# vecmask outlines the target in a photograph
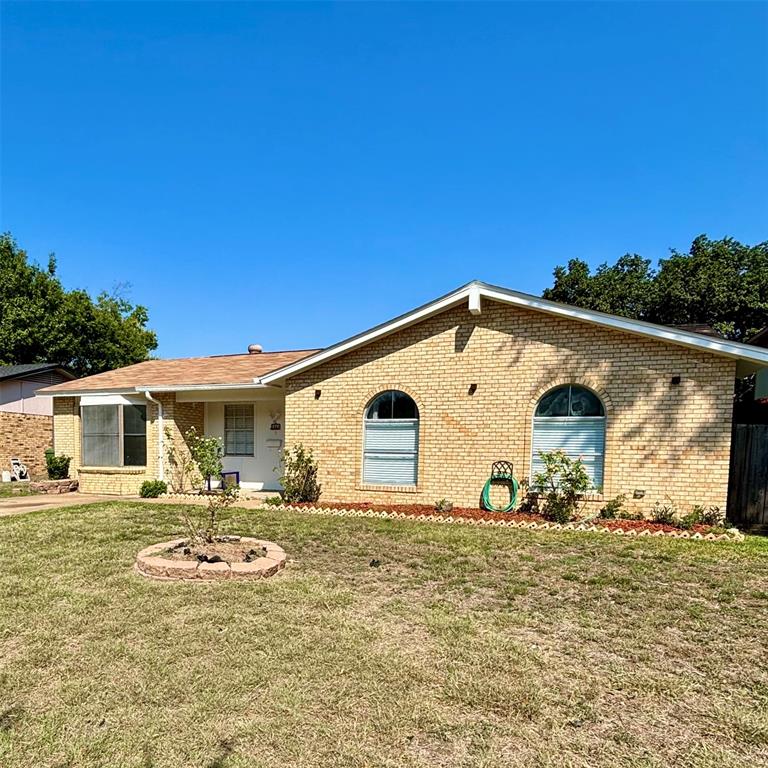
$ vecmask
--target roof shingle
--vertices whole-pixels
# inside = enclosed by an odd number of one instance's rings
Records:
[[[137,387],[162,387],[175,386],[181,388],[185,386],[253,384],[253,379],[313,354],[319,350],[294,350],[287,351],[160,360],[151,360],[38,390],[39,394],[63,394],[67,392],[81,392],[123,390],[131,390]]]

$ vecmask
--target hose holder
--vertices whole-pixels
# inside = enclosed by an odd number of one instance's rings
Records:
[[[497,461],[492,464],[492,469],[490,479],[493,480],[507,480],[514,479],[513,468],[513,463],[506,461]]]
[[[518,488],[518,484],[513,474],[513,463],[508,461],[497,461],[492,464],[491,474],[483,489],[482,496],[482,503],[484,508],[490,511],[499,512],[509,512],[513,510],[516,503]],[[492,484],[502,482],[509,486],[510,499],[508,505],[501,507],[497,507],[492,504],[490,500],[490,491]]]

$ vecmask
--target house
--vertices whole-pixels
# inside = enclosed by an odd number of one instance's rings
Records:
[[[168,452],[182,447],[182,434],[191,426],[224,439],[226,470],[239,470],[244,487],[278,490],[277,464],[281,448],[301,443],[315,450],[325,500],[430,504],[442,497],[462,505],[476,505],[494,460],[512,461],[518,478],[530,477],[540,464],[539,451],[560,448],[583,459],[594,485],[594,502],[625,493],[636,509],[647,512],[656,500],[672,499],[680,507],[697,503],[726,506],[734,380],[768,365],[768,350],[707,335],[580,309],[475,281],[421,307],[325,349],[237,355],[147,362],[41,390],[54,397],[55,449],[73,456],[83,492],[134,494],[144,478],[172,478]]]
[[[10,470],[11,458],[20,458],[34,477],[41,476],[45,470],[44,451],[53,444],[53,399],[49,396],[36,396],[35,391],[43,385],[53,385],[74,379],[73,374],[57,364],[45,363],[0,366],[0,470]]]
[[[56,364],[48,363],[33,363],[16,365],[0,366],[0,412],[31,414],[53,416],[53,402],[51,396],[36,396],[36,391],[43,385],[49,386],[74,379],[74,375],[65,368]]]

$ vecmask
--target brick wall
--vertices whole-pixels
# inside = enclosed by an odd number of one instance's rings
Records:
[[[189,451],[184,438],[185,433],[193,426],[201,436],[205,432],[204,403],[196,402],[175,402],[175,395],[171,393],[157,396],[163,403],[166,432],[165,441],[165,478],[172,491],[183,492],[190,489],[189,478],[184,477],[181,468],[184,459],[189,456]],[[172,446],[174,450],[175,458],[168,453]]]
[[[286,446],[301,442],[315,449],[325,500],[432,503],[443,496],[459,504],[476,505],[493,460],[512,459],[519,479],[530,472],[532,417],[539,396],[560,383],[580,383],[598,392],[606,407],[606,441],[604,499],[625,492],[636,509],[647,512],[655,501],[670,498],[681,507],[699,503],[726,505],[735,362],[724,358],[525,309],[485,301],[481,316],[471,316],[466,306],[455,308],[288,380],[286,387]],[[363,410],[376,393],[395,388],[411,394],[420,409],[419,481],[416,489],[397,491],[362,485]],[[645,490],[644,500],[631,501],[634,489]],[[681,386],[671,386],[672,376],[682,376]],[[474,395],[467,394],[471,383],[478,384]]]
[[[0,412],[0,469],[10,470],[11,458],[19,458],[27,467],[33,478],[47,477],[44,453],[53,443],[53,422],[51,416],[43,415]]]

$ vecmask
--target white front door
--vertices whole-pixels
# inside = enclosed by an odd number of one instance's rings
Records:
[[[284,418],[282,401],[227,402],[206,402],[206,434],[222,438],[224,446],[224,471],[236,471],[240,473],[240,483],[243,488],[253,490],[280,490],[278,467],[283,446]]]

